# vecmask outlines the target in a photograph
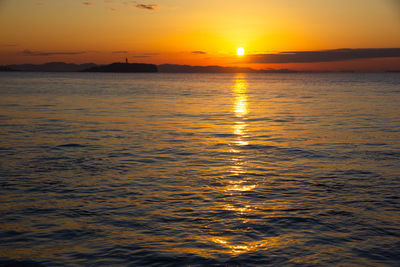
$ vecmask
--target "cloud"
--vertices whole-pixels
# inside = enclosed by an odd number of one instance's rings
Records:
[[[206,54],[206,52],[202,51],[193,51],[190,53],[195,54]]]
[[[131,57],[143,58],[146,58],[156,56],[160,54],[158,53],[144,53],[140,55],[135,55]]]
[[[109,10],[113,12],[117,12],[120,10],[116,8],[106,8]]]
[[[92,2],[83,2],[82,4],[89,6],[91,6],[95,4]]]
[[[341,61],[359,59],[375,58],[396,57],[400,57],[400,48],[367,48],[365,49],[341,49],[329,50],[307,51],[297,51],[281,52],[273,54],[252,54],[247,56],[246,60],[251,63],[303,63],[326,62]]]
[[[129,52],[127,51],[112,51],[112,53],[117,54],[125,54]]]
[[[400,1],[398,0],[393,0],[389,1],[394,5],[392,6],[398,13],[400,10]]]
[[[75,55],[87,53],[85,51],[81,51],[63,52],[55,52],[37,51],[25,50],[21,52],[22,55],[29,56],[48,56],[65,55]]]
[[[104,4],[107,5],[109,5],[118,6],[118,10],[117,8],[106,8],[109,10],[114,11],[118,11],[124,9],[125,7],[132,6],[136,8],[142,9],[150,11],[153,11],[159,8],[160,8],[160,6],[156,4],[145,4],[135,1],[131,1],[111,0],[104,0]]]
[[[0,46],[5,47],[15,47],[19,45],[14,43],[10,43],[8,44],[3,44]]]
[[[152,11],[158,8],[158,5],[154,4],[137,4],[136,7],[140,9],[150,10]]]

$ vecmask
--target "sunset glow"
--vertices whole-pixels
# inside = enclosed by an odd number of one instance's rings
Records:
[[[360,58],[304,58],[299,62],[293,62],[281,57],[282,53],[298,53],[342,49],[362,49],[366,48],[383,49],[400,47],[400,18],[398,6],[391,0],[375,0],[371,1],[353,0],[323,1],[313,0],[293,1],[253,0],[244,4],[238,1],[210,1],[186,1],[170,0],[151,3],[119,0],[112,1],[96,0],[86,1],[22,0],[18,1],[4,0],[0,2],[1,39],[0,44],[0,65],[7,64],[58,62],[107,64],[124,61],[160,64],[214,65],[248,67],[258,69],[333,70],[385,70],[400,69],[399,56],[395,53],[380,50],[377,56],[367,53]],[[270,54],[278,55],[276,59],[270,60]],[[356,50],[351,54],[359,54]]]
[[[132,0],[0,0],[0,191],[0,237],[0,266],[327,266],[399,266],[400,234],[400,164],[400,0]]]

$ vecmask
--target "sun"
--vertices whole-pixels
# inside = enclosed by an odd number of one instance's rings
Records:
[[[237,47],[237,55],[240,56],[244,55],[245,51],[243,47],[239,47],[238,49]]]

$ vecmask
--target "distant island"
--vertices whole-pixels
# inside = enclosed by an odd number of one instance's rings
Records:
[[[255,69],[243,67],[227,67],[214,65],[210,66],[196,66],[188,65],[168,64],[154,65],[156,64],[133,63],[114,63],[107,65],[99,65],[92,63],[79,64],[59,62],[51,62],[43,64],[18,64],[0,66],[0,72],[9,71],[43,72],[94,72],[129,73],[143,72],[178,73],[298,73],[296,72],[305,73],[330,72],[356,72],[352,70],[332,71],[299,71],[287,69]],[[384,72],[400,72],[400,70],[387,70]]]
[[[170,73],[293,73],[297,71],[285,69],[266,69],[258,70],[250,68],[240,67],[226,67],[214,65],[210,66],[197,66],[185,65],[166,64],[158,65],[159,72]]]
[[[0,67],[0,71],[5,69],[6,68],[10,69],[14,71],[18,71],[39,72],[74,72],[79,71],[93,67],[98,65],[93,63],[79,64],[68,63],[60,62],[48,62],[50,63],[38,64],[15,64],[11,65],[3,66]]]
[[[0,71],[8,72],[17,71],[19,71],[14,69],[13,69],[7,66],[0,66]]]
[[[133,63],[113,63],[109,65],[96,66],[92,67],[82,70],[82,72],[108,72],[125,73],[146,72],[158,72],[157,66],[153,64]]]
[[[266,69],[258,70],[250,68],[238,67],[227,67],[212,65],[214,66],[195,66],[189,65],[167,64],[156,65],[152,64],[136,63],[114,63],[107,65],[99,65],[92,63],[78,64],[59,62],[51,62],[43,64],[19,64],[0,66],[0,71],[16,71],[39,72],[119,72],[123,73],[142,72],[180,73],[293,73],[298,71],[283,69]]]

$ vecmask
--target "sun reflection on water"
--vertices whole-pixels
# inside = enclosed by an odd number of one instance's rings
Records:
[[[240,117],[241,118],[248,114],[247,105],[247,97],[246,93],[247,87],[247,83],[245,77],[241,75],[238,75],[235,80],[235,82],[233,90],[233,94],[235,98],[234,109],[234,110],[236,117]]]
[[[248,145],[248,143],[245,139],[247,136],[246,131],[247,125],[244,119],[248,113],[247,93],[247,86],[246,77],[240,74],[236,77],[232,92],[234,97],[234,103],[233,108],[234,114],[237,119],[232,127],[233,127],[233,134],[237,137],[234,143],[235,145],[242,146]]]
[[[235,138],[232,143],[232,148],[233,156],[231,159],[232,163],[230,172],[236,177],[241,177],[240,180],[232,180],[226,188],[227,191],[234,191],[243,192],[252,190],[257,186],[253,184],[248,184],[245,177],[242,178],[241,176],[245,174],[246,161],[241,152],[239,147],[245,146],[249,144],[247,140],[248,138],[247,130],[248,126],[246,122],[246,117],[248,113],[247,90],[247,77],[243,74],[238,74],[235,78],[235,82],[232,89],[233,103],[233,112],[236,118],[234,123],[232,127]]]
[[[247,217],[250,213],[255,212],[256,208],[246,201],[244,202],[241,197],[243,193],[254,190],[257,186],[247,175],[247,168],[248,166],[247,157],[242,148],[249,144],[248,125],[246,121],[249,111],[247,97],[247,77],[242,74],[238,74],[235,78],[235,82],[232,88],[232,94],[233,102],[232,111],[235,119],[231,127],[233,132],[234,138],[231,142],[231,148],[230,171],[231,175],[225,183],[227,184],[224,188],[224,192],[232,196],[231,201],[223,206],[224,210],[232,212],[244,223],[248,221]],[[256,250],[266,246],[262,243],[240,238],[229,238],[216,235],[208,239],[227,252],[236,255]]]
[[[293,241],[283,239],[283,238],[277,236],[275,237],[271,237],[267,240],[263,240],[248,242],[239,243],[233,244],[233,241],[226,238],[220,237],[216,237],[210,238],[210,241],[226,249],[232,254],[240,254],[252,251],[263,250],[276,247],[281,246],[284,244]]]
[[[229,224],[242,223],[244,224],[250,221],[249,215],[256,213],[258,209],[256,205],[247,199],[245,195],[257,189],[257,182],[249,174],[248,168],[249,168],[248,156],[244,147],[249,145],[250,136],[248,133],[249,126],[247,122],[247,118],[249,110],[247,91],[248,87],[246,74],[238,74],[235,78],[231,91],[232,101],[232,114],[234,119],[231,126],[231,130],[234,136],[230,143],[230,156],[228,168],[230,175],[223,178],[222,194],[230,196],[228,200],[217,204],[218,208],[229,212],[233,217]],[[201,238],[213,243],[217,254],[224,253],[235,255],[251,252],[275,246],[279,243],[279,238],[268,240],[254,240],[238,232],[237,235],[227,236],[223,233],[233,231],[234,229],[225,228],[214,231],[209,235]],[[208,253],[213,254],[209,250]]]

